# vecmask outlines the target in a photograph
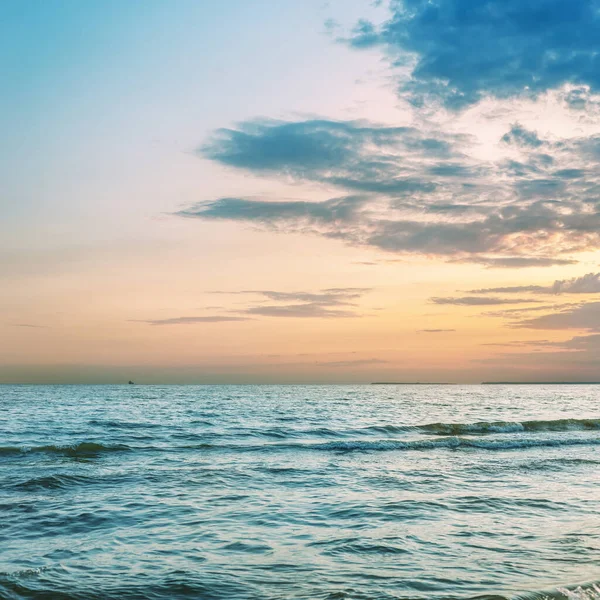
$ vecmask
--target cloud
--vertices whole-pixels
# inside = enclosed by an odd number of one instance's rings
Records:
[[[514,286],[478,289],[469,291],[469,293],[481,294],[494,293],[520,293],[527,292],[543,294],[591,294],[600,293],[600,273],[589,273],[583,276],[564,280],[556,280],[552,285],[546,286],[533,285],[523,286]]]
[[[379,44],[381,40],[380,34],[377,28],[369,21],[365,19],[360,19],[352,30],[350,39],[347,40],[352,47],[359,49],[371,48]]]
[[[598,381],[598,373],[600,350],[600,334],[594,334],[578,336],[562,341],[539,340],[527,341],[517,341],[494,345],[518,348],[527,348],[527,352],[506,352],[477,362],[493,363],[496,369],[501,365],[508,365],[521,371],[525,380],[540,379],[548,381]]]
[[[511,286],[491,288],[476,289],[472,290],[468,290],[468,293],[480,294],[495,293],[521,293],[525,292],[542,293],[550,293],[551,288],[542,286],[532,285],[527,286]]]
[[[494,161],[481,159],[470,136],[443,133],[429,126],[387,127],[366,122],[317,119],[302,121],[251,120],[234,128],[222,129],[199,150],[200,155],[229,167],[295,183],[321,183],[328,191],[335,187],[345,193],[319,201],[294,200],[276,201],[238,197],[224,197],[194,204],[175,213],[180,217],[240,222],[283,233],[293,232],[320,236],[395,254],[417,253],[462,262],[474,262],[490,268],[519,268],[574,264],[573,253],[600,248],[600,204],[595,202],[600,185],[600,137],[578,138],[560,142],[542,142],[536,135],[515,124],[504,137],[506,146],[518,145],[519,160],[504,157]]]
[[[265,202],[240,198],[222,198],[215,201],[199,203],[187,209],[177,212],[181,216],[191,218],[234,220],[261,223],[267,225],[279,225],[288,223],[292,224],[302,222],[315,225],[323,225],[332,224],[338,221],[352,221],[356,219],[357,211],[366,203],[366,198],[354,197],[345,197],[319,202],[296,201],[292,202]]]
[[[509,299],[494,297],[489,297],[469,296],[467,297],[437,297],[431,298],[431,301],[436,304],[445,305],[470,306],[488,306],[495,305],[514,304],[538,302],[538,301],[530,299],[522,298]]]
[[[459,160],[461,154],[454,148],[465,136],[443,134],[439,131],[425,132],[414,127],[388,127],[361,121],[338,121],[322,119],[299,121],[254,120],[241,123],[237,129],[219,129],[210,140],[198,149],[198,155],[225,165],[259,174],[323,183],[361,193],[415,194],[432,192],[436,182],[419,179],[419,160],[429,160],[434,169],[435,162],[452,158]],[[468,168],[457,163],[455,169]]]
[[[216,323],[225,322],[246,321],[251,319],[246,317],[226,316],[184,316],[182,317],[178,317],[165,319],[149,320],[133,320],[131,321],[146,323],[154,326],[171,325],[184,325],[204,323]]]
[[[438,333],[453,332],[457,331],[454,329],[423,329],[416,331],[419,333]]]
[[[364,19],[357,24],[347,42],[354,48],[382,47],[398,70],[399,88],[402,95],[410,94],[413,103],[420,104],[432,98],[441,100],[448,108],[460,108],[477,102],[487,96],[502,98],[525,94],[533,96],[568,83],[587,86],[596,91],[600,89],[600,60],[597,41],[600,37],[600,20],[597,2],[592,0],[396,0],[390,3],[391,17],[378,27]]]
[[[49,328],[49,326],[32,324],[24,323],[20,323],[18,324],[11,325],[14,327],[29,328]]]
[[[244,290],[231,292],[225,291],[214,291],[211,293],[222,294],[249,295],[259,295],[274,301],[285,301],[283,302],[295,301],[310,304],[317,304],[325,306],[340,306],[353,305],[352,300],[357,300],[371,289],[357,286],[356,288],[327,288],[318,292],[285,292],[269,290]]]
[[[275,304],[247,305],[243,308],[229,311],[235,316],[220,315],[200,316],[189,316],[152,320],[136,320],[153,325],[178,325],[252,320],[257,317],[302,318],[349,318],[361,316],[356,308],[358,300],[371,289],[353,286],[348,288],[328,288],[315,292],[298,291],[294,292],[287,292],[268,290],[213,291],[212,294],[256,296],[275,302]]]
[[[509,144],[520,146],[525,146],[533,148],[539,148],[543,143],[539,138],[537,133],[534,131],[529,131],[520,125],[515,123],[511,128],[501,139],[502,142]]]
[[[571,259],[564,259],[548,257],[530,257],[517,256],[513,257],[470,257],[467,259],[458,262],[471,262],[483,265],[487,268],[505,268],[509,269],[518,268],[539,267],[562,266],[576,264],[578,261]]]
[[[240,311],[247,315],[256,316],[306,318],[346,318],[360,316],[356,309],[356,301],[369,291],[369,288],[328,288],[317,292],[284,292],[269,290],[252,290],[237,292],[243,294],[251,294],[260,295],[279,304],[274,304],[248,307]]]
[[[575,293],[579,294],[596,293],[600,293],[600,273],[589,273],[581,277],[564,280],[559,280],[555,281],[552,287],[553,293]]]
[[[500,343],[484,343],[480,345],[482,346],[507,347],[518,347],[541,346],[545,346],[551,343],[553,343],[548,340],[518,340],[520,341],[515,341]]]
[[[593,356],[598,360],[598,356],[600,356],[600,334],[591,334],[593,335],[577,336],[565,341],[551,343],[553,346],[567,350],[572,350],[584,352],[593,352]]]
[[[393,210],[387,219],[382,211],[376,214],[377,207],[366,198],[339,198],[318,202],[277,202],[243,199],[223,198],[212,202],[200,203],[176,213],[180,216],[191,218],[232,220],[258,224],[283,232],[304,232],[342,240],[353,245],[367,246],[390,252],[450,256],[460,255],[463,262],[471,260],[491,266],[519,267],[526,266],[549,266],[555,264],[573,264],[574,260],[543,257],[477,258],[478,254],[484,252],[514,250],[537,250],[536,245],[548,252],[550,239],[555,241],[554,251],[572,252],[580,251],[600,244],[599,233],[591,229],[596,225],[600,229],[600,216],[591,214],[588,225],[584,223],[584,216],[561,215],[557,209],[546,206],[541,202],[536,206],[507,208],[480,220],[461,222],[422,221],[393,218]]]
[[[592,302],[568,308],[559,312],[521,321],[517,325],[518,327],[534,329],[561,330],[578,329],[592,331],[600,331],[600,302]]]
[[[317,303],[305,303],[307,304],[276,305],[262,306],[249,308],[243,311],[245,314],[262,316],[275,317],[315,318],[345,318],[357,316],[355,312],[346,310],[333,310],[325,307]]]
[[[529,307],[521,307],[517,308],[486,312],[484,316],[518,319],[522,318],[522,315],[526,313],[558,310],[569,307],[578,306],[578,304],[570,303],[566,303],[562,304],[548,305]]]

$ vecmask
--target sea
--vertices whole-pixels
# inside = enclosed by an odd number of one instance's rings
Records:
[[[567,598],[583,600],[600,599],[600,385],[292,385],[270,386],[48,385],[4,385],[0,387],[0,598],[8,600],[285,599],[517,599]]]

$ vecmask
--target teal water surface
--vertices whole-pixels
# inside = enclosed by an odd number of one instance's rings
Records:
[[[600,579],[600,386],[0,386],[0,599],[225,599],[391,599],[572,596],[600,598],[594,583]]]

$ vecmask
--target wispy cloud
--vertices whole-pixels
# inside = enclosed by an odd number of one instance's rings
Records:
[[[509,299],[496,297],[474,296],[467,296],[465,297],[435,297],[431,299],[432,303],[443,305],[472,306],[488,306],[495,305],[516,304],[538,302],[537,300],[522,298]]]
[[[169,325],[185,325],[205,323],[216,323],[229,322],[246,321],[251,320],[247,317],[213,315],[211,316],[186,316],[163,319],[147,320],[130,320],[133,322],[138,322],[145,323],[156,326]]]
[[[519,348],[533,346],[545,346],[552,343],[548,340],[521,340],[517,341],[513,341],[500,343],[484,343],[480,346],[506,347],[517,347]]]
[[[598,381],[598,356],[600,356],[600,334],[594,333],[589,335],[578,336],[562,341],[541,340],[508,342],[504,344],[493,344],[493,345],[525,349],[527,351],[502,353],[491,358],[482,359],[476,362],[493,363],[496,368],[501,365],[509,365],[513,368],[521,369],[527,379],[531,379],[531,373],[542,373],[544,379],[553,380],[576,381]]]
[[[330,306],[341,306],[352,305],[354,301],[361,297],[371,289],[369,288],[358,287],[356,288],[329,288],[316,292],[297,291],[295,292],[285,292],[270,290],[258,290],[224,291],[213,291],[214,294],[259,295],[274,301],[289,302],[315,303]]]
[[[511,286],[470,290],[469,293],[481,294],[494,293],[520,293],[527,292],[543,294],[593,294],[600,293],[600,273],[589,273],[583,276],[562,280],[556,280],[553,284],[546,286],[533,285],[521,286]]]
[[[551,305],[545,304],[541,306],[527,307],[522,307],[510,309],[506,309],[495,311],[485,312],[483,316],[499,317],[516,319],[520,319],[525,314],[533,312],[549,312],[563,309],[568,307],[579,306],[577,303],[565,303],[561,304],[557,304]]]
[[[186,316],[162,319],[137,320],[152,325],[177,325],[226,322],[233,321],[245,321],[260,317],[299,318],[322,318],[329,319],[358,317],[357,302],[371,288],[328,288],[315,292],[297,291],[291,292],[263,290],[213,291],[212,294],[253,296],[257,296],[275,303],[258,305],[248,304],[245,307],[228,311],[234,315]]]
[[[416,331],[419,333],[439,333],[454,332],[457,330],[453,329],[423,329]]]
[[[554,329],[563,330],[576,329],[592,331],[600,331],[600,302],[591,302],[585,304],[574,306],[561,311],[521,321],[516,325],[524,328],[554,330]]]
[[[360,316],[355,307],[357,302],[370,288],[329,288],[316,292],[284,292],[269,290],[243,291],[237,293],[259,295],[278,303],[248,307],[242,310],[243,314],[271,317],[316,318],[346,318]]]
[[[567,259],[555,257],[515,256],[509,257],[471,256],[454,262],[470,262],[482,265],[490,269],[515,269],[539,267],[562,266],[577,264],[577,261],[573,259]]]
[[[247,314],[272,317],[316,318],[345,318],[357,316],[355,312],[346,310],[330,309],[317,303],[308,303],[304,304],[278,305],[271,305],[247,308],[244,312]]]

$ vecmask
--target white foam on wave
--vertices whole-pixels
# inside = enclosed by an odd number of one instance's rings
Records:
[[[572,446],[583,445],[600,445],[600,437],[552,438],[527,438],[493,439],[468,438],[456,436],[423,440],[359,440],[337,441],[309,444],[298,444],[293,446],[306,449],[340,451],[382,451],[405,450],[418,450],[475,448],[489,450],[504,450],[521,449],[537,447]]]
[[[499,421],[484,421],[472,423],[433,423],[413,426],[413,429],[426,434],[439,435],[481,435],[499,433],[542,432],[556,432],[600,430],[600,419],[591,418],[585,419],[567,418],[563,419],[543,420],[526,420],[521,422]]]
[[[588,587],[580,586],[574,589],[558,588],[558,591],[570,600],[600,600],[600,584],[593,584]]]

